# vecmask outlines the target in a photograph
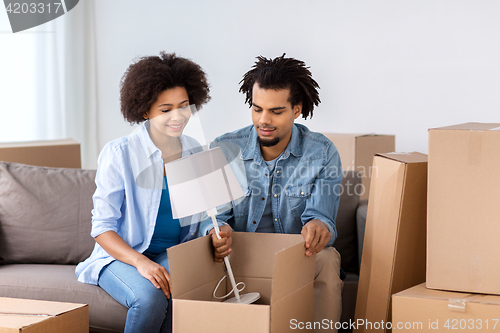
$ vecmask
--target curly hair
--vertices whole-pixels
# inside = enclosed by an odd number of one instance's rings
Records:
[[[304,62],[293,58],[285,58],[285,52],[282,56],[274,59],[267,59],[262,56],[258,56],[257,60],[251,70],[244,74],[243,78],[240,82],[241,86],[239,92],[246,94],[246,98],[245,102],[252,106],[252,90],[255,83],[264,89],[271,89],[275,90],[290,89],[290,95],[289,100],[292,105],[292,107],[302,102],[302,116],[305,120],[309,116],[312,118],[314,106],[318,106],[320,102],[319,93],[318,94],[319,85],[312,77],[311,73],[306,66]]]
[[[149,111],[152,105],[156,102],[159,95],[167,89],[178,87],[184,87],[189,97],[190,104],[194,104],[197,107],[195,112],[200,110],[201,106],[210,100],[210,90],[205,73],[199,65],[188,59],[176,56],[175,53],[169,54],[161,51],[159,56],[149,56],[140,58],[134,63],[128,67],[121,80],[120,85],[120,95],[121,111],[125,119],[131,123],[140,123],[144,121],[144,114]]]

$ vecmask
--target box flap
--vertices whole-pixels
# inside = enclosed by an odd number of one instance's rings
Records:
[[[0,297],[0,328],[8,328],[15,329],[15,332],[32,325],[49,319],[57,317],[71,311],[85,307],[89,305],[83,304],[56,302],[24,299],[14,298]]]
[[[208,302],[178,299],[173,299],[173,333],[222,333],[227,332],[250,333],[258,332],[267,333],[270,331],[270,307],[267,305],[242,304],[218,302]]]
[[[0,313],[0,332],[4,332],[5,329],[10,329],[6,332],[19,332],[25,328],[32,325],[40,322],[49,318],[53,318],[50,316],[44,316],[22,315],[8,315]]]
[[[15,314],[22,315],[35,315],[53,317],[63,313],[68,312],[86,305],[82,304],[58,302],[36,300],[32,300],[16,298],[0,297],[0,314],[6,314],[11,315]]]
[[[380,156],[388,158],[397,161],[405,163],[427,163],[428,159],[428,155],[417,152],[392,152],[390,153],[380,153],[376,154],[376,156]]]
[[[213,249],[211,235],[209,235],[171,247],[167,249],[169,261],[172,290],[172,296],[175,298],[213,282],[217,283],[225,274],[224,269],[224,264],[213,261]]]
[[[436,130],[476,130],[480,131],[489,130],[500,130],[500,123],[488,123],[468,122],[470,123],[465,123],[461,124],[442,127],[429,129],[429,131]]]
[[[271,332],[288,332],[297,329],[302,332],[312,332],[312,330],[306,329],[300,329],[297,323],[305,323],[313,321],[313,289],[314,281],[311,281],[310,283],[294,291],[280,300],[272,304],[271,309]]]
[[[273,276],[271,302],[271,306],[276,302],[280,300],[314,280],[315,268],[315,264],[316,260],[315,256],[307,257],[305,254],[305,247],[302,239],[302,242],[281,251],[275,254],[274,271]]]
[[[304,242],[302,235],[298,234],[279,234],[239,232],[233,232],[232,237],[233,237],[232,252],[229,257],[232,268],[235,276],[242,276],[250,278],[272,278],[274,269],[274,258],[273,254],[290,247],[299,243],[303,246]]]

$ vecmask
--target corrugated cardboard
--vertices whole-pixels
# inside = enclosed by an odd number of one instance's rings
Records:
[[[294,319],[298,322],[313,322],[313,286],[315,266],[315,257],[306,257],[303,237],[298,235],[233,232],[233,242],[230,260],[236,282],[243,282],[247,285],[242,293],[259,292],[262,296],[256,303],[248,305],[224,303],[214,298],[212,294],[218,282],[225,274],[223,263],[214,262],[211,236],[207,236],[169,248],[168,252],[171,275],[173,302],[173,333],[208,333],[237,332],[241,333],[268,332],[290,332],[290,321]],[[219,289],[216,296],[224,296],[232,287],[227,280]],[[192,320],[195,313],[197,320]]]
[[[451,332],[455,331],[462,332],[496,332],[500,330],[500,297],[498,296],[439,291],[425,288],[425,283],[393,295],[393,316],[392,327],[399,328],[396,332]]]
[[[427,273],[426,282],[428,288],[488,294],[500,294],[500,244],[499,240],[500,230],[500,124],[467,123],[459,125],[433,129],[429,130],[429,165],[427,263]]]
[[[339,152],[341,159],[344,171],[351,170],[355,170],[359,172],[362,177],[362,181],[365,191],[361,194],[360,199],[368,199],[369,195],[371,170],[374,155],[377,153],[386,153],[395,151],[395,135],[359,134],[349,134],[327,133],[322,133],[334,143]]]
[[[85,304],[80,304],[32,300],[13,298],[0,297],[0,333],[12,333],[16,332],[29,333],[88,333],[89,327],[89,307]]]
[[[373,174],[370,193],[357,296],[355,318],[372,322],[390,321],[391,309],[391,295],[397,292],[425,281],[425,268],[427,165],[427,155],[415,152],[399,154],[378,154],[374,157],[373,168],[378,171]],[[380,329],[370,329],[362,326],[357,332],[380,332]]]
[[[72,139],[65,139],[63,140],[52,140],[27,142],[5,143],[0,143],[0,161],[12,162],[39,166],[69,168],[81,168],[80,145],[78,142]]]

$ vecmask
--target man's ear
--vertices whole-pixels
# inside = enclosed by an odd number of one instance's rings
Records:
[[[296,119],[301,115],[302,111],[302,102],[299,103],[293,106],[294,115],[294,119]]]

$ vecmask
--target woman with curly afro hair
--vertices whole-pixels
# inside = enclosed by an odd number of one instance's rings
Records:
[[[121,81],[121,111],[125,119],[131,123],[143,123],[139,131],[110,142],[104,147],[99,157],[96,178],[96,190],[93,197],[92,224],[91,235],[97,240],[94,250],[89,258],[77,266],[76,271],[79,281],[100,286],[117,301],[128,308],[124,332],[171,332],[171,322],[170,279],[166,248],[197,237],[199,232],[200,215],[189,217],[184,222],[173,218],[164,168],[164,163],[201,151],[200,143],[182,133],[192,114],[196,112],[210,99],[206,75],[200,66],[188,59],[161,52],[159,56],[144,57],[129,66]]]

